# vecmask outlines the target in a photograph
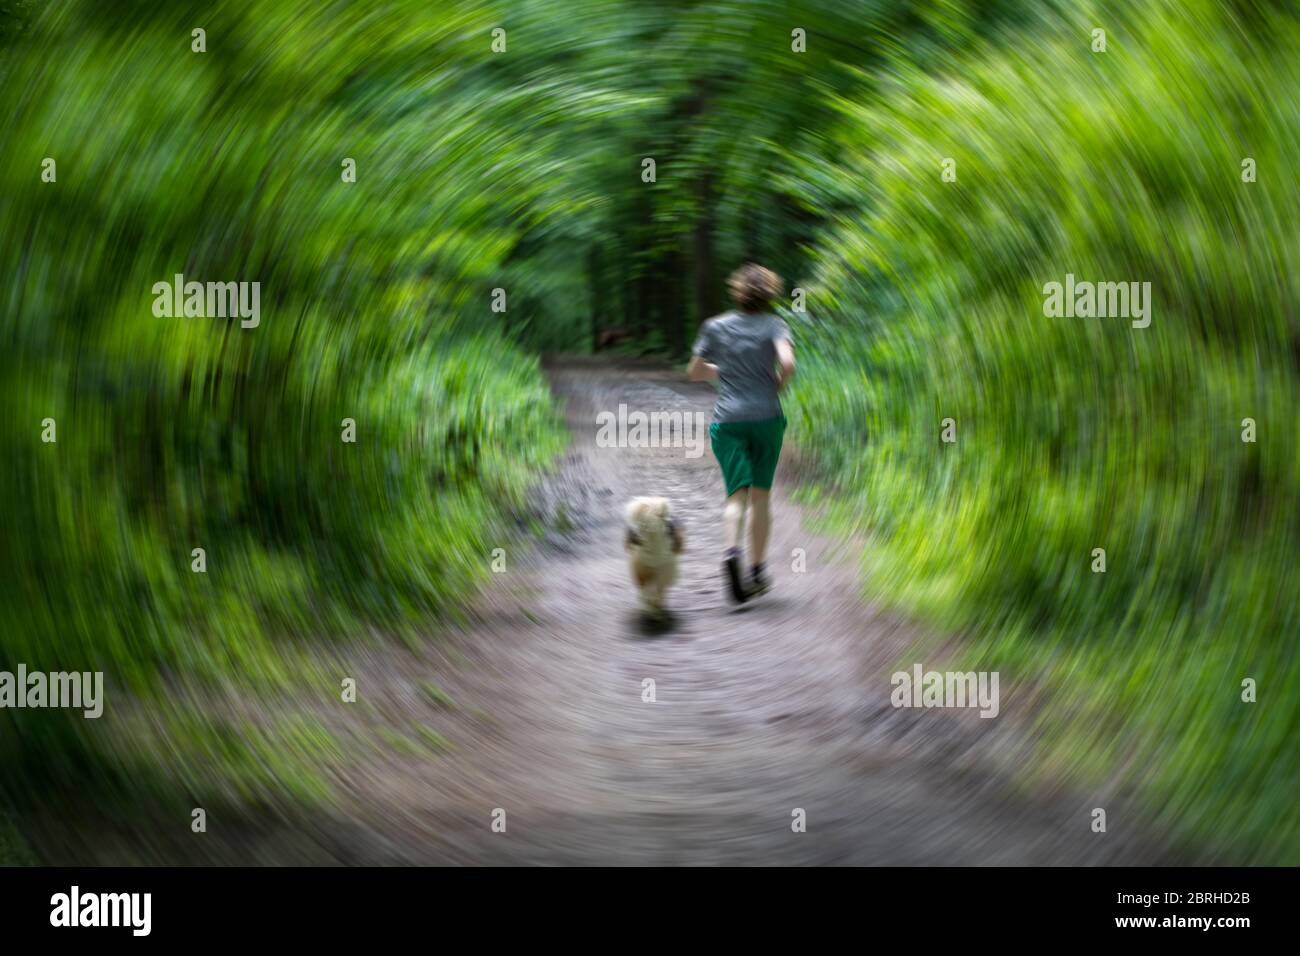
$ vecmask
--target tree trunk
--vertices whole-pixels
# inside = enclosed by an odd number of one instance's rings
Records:
[[[693,238],[695,327],[714,313],[718,305],[714,290],[717,286],[715,273],[716,267],[713,256],[714,212],[711,176],[706,172],[698,182],[697,193],[699,204]]]
[[[605,291],[601,248],[597,243],[589,247],[587,265],[591,316],[590,327],[591,339],[590,343],[591,351],[595,352],[599,346],[600,334],[605,324],[605,304],[603,296]]]

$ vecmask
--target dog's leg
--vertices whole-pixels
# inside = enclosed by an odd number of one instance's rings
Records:
[[[647,614],[652,615],[656,613],[657,609],[657,605],[655,596],[656,584],[655,580],[648,580],[641,584],[639,591],[639,601],[642,611]]]
[[[666,585],[662,575],[655,581],[655,593],[654,602],[657,614],[661,616],[666,615]]]

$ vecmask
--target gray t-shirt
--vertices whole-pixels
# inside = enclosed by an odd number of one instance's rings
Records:
[[[713,415],[715,422],[758,421],[783,415],[777,391],[775,341],[780,340],[792,341],[791,333],[785,322],[775,315],[737,312],[730,312],[708,320],[702,325],[693,352],[718,368],[717,397]]]

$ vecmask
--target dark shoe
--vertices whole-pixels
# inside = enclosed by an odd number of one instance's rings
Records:
[[[750,581],[747,590],[747,597],[755,597],[767,593],[771,588],[771,583],[764,570],[761,566],[755,566],[752,570]]]
[[[737,604],[742,603],[747,599],[748,593],[743,585],[740,567],[740,560],[738,556],[732,555],[724,560],[724,576],[728,582],[731,599]]]

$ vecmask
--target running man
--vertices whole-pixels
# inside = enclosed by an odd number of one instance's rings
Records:
[[[782,281],[772,270],[750,263],[733,272],[727,283],[738,310],[709,319],[702,325],[686,375],[693,381],[715,381],[718,394],[710,427],[711,448],[721,468],[726,494],[723,515],[725,541],[724,574],[732,599],[738,604],[771,588],[763,563],[770,529],[770,491],[781,450],[786,422],[778,395],[794,376],[795,365],[792,338],[787,323],[771,312],[772,303],[783,294]],[[750,579],[743,581],[741,548],[747,511],[750,516]]]

